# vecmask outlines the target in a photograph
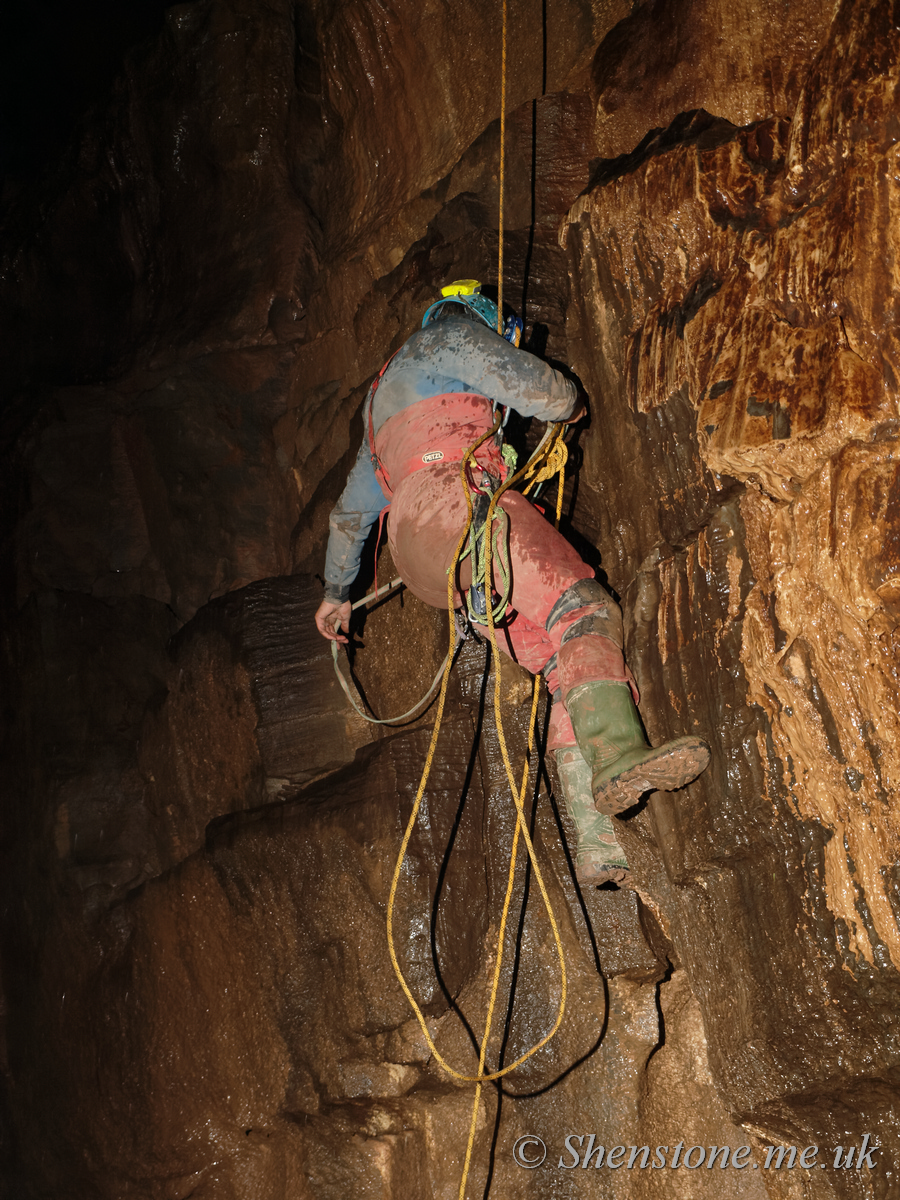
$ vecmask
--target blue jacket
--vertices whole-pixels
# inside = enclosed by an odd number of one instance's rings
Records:
[[[552,422],[568,419],[576,407],[577,392],[573,383],[534,355],[516,348],[485,325],[463,315],[430,323],[411,335],[390,362],[377,389],[372,412],[375,433],[391,417],[422,400],[449,393],[475,393],[512,409],[524,416]],[[387,503],[372,466],[368,435],[368,399],[363,443],[342,494],[330,517],[330,532],[325,565],[325,598],[338,604],[348,598],[350,586],[358,571],[362,549],[368,533]]]

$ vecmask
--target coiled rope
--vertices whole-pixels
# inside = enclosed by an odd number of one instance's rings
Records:
[[[400,966],[394,942],[393,925],[396,896],[407,850],[418,816],[436,750],[445,703],[453,654],[446,657],[432,735],[417,793],[395,865],[388,902],[387,933],[389,952],[394,972],[415,1015],[431,1053],[445,1071],[461,1081],[477,1084],[459,1198],[464,1199],[483,1083],[501,1078],[519,1067],[552,1039],[563,1021],[567,996],[567,977],[561,936],[528,829],[524,808],[539,696],[540,676],[535,677],[527,750],[521,785],[517,785],[508,750],[501,712],[501,668],[495,628],[494,605],[489,601],[487,614],[495,677],[494,709],[498,740],[517,815],[484,1035],[480,1042],[478,1072],[474,1076],[454,1069],[438,1051],[421,1009],[411,991]],[[485,1072],[486,1055],[500,983],[505,935],[513,892],[519,837],[524,840],[552,930],[560,967],[560,998],[556,1018],[549,1032],[514,1062],[493,1072]],[[478,448],[496,432],[499,414],[493,426],[467,450],[459,471],[467,503],[467,520],[448,571],[447,606],[451,648],[455,643],[454,591],[458,565],[471,530],[473,507],[467,471]],[[529,473],[537,484],[544,460],[558,453],[555,446],[561,441],[561,426],[552,426],[525,467],[505,481],[492,496],[486,520],[488,530],[501,497]],[[492,598],[492,538],[487,536],[484,560],[485,596]]]
[[[332,655],[339,683],[355,711],[369,723],[388,725],[400,724],[410,719],[419,712],[432,697],[443,675],[448,663],[452,658],[456,647],[452,646],[440,667],[425,696],[414,704],[406,713],[393,718],[377,719],[365,713],[357,703],[351,692],[348,684],[338,666],[337,642],[332,642]]]
[[[448,665],[452,659],[461,642],[458,638],[448,652],[426,694],[405,713],[396,717],[379,719],[369,715],[361,708],[354,697],[346,680],[339,667],[338,648],[338,641],[331,642],[331,650],[334,667],[339,683],[354,710],[365,720],[370,723],[385,725],[393,725],[402,723],[410,719],[422,709],[433,695]],[[335,633],[341,629],[339,620],[335,627]],[[364,600],[353,606],[355,609]]]
[[[565,477],[565,467],[568,460],[568,448],[563,438],[563,428],[558,426],[556,435],[549,448],[542,464],[526,467],[526,477],[530,480],[524,490],[524,494],[528,495],[531,489],[548,480],[555,474],[559,476],[556,508],[555,527],[559,529],[562,511]]]
[[[492,556],[500,576],[497,601],[492,601],[495,620],[500,620],[507,609],[511,592],[512,578],[509,556],[509,520],[505,510],[501,508],[494,511],[493,520],[485,520],[480,531],[476,531],[473,519],[465,548],[460,557],[460,563],[469,555],[472,559],[472,575],[473,585],[466,593],[467,612],[470,620],[479,624],[484,623],[484,612],[477,611],[473,599],[476,581],[484,579],[487,560],[485,546],[488,539],[497,544]]]

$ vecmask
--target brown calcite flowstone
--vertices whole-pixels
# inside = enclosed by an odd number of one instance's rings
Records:
[[[655,799],[648,813],[666,872],[644,876],[701,1001],[715,1077],[734,1113],[772,1135],[819,1140],[882,1135],[900,1051],[887,1015],[897,1001],[900,948],[895,871],[900,831],[890,805],[900,772],[896,718],[900,702],[893,650],[898,420],[893,193],[884,183],[893,157],[898,36],[886,5],[843,5],[803,86],[792,122],[774,118],[738,130],[701,114],[676,124],[640,154],[611,166],[571,210],[560,232],[579,282],[574,359],[599,401],[599,437],[587,446],[585,486],[600,502],[591,515],[607,549],[603,565],[626,599],[629,645],[652,738],[694,729],[712,740],[714,765],[683,799]],[[855,1095],[853,1120],[843,1114],[829,1095]],[[642,856],[636,828],[624,832],[625,846]],[[865,1195],[863,1181],[845,1179],[846,1195]],[[644,493],[634,504],[635,477]]]
[[[58,912],[47,928],[46,970],[33,1009],[15,1009],[16,1045],[29,1048],[33,1091],[14,1093],[21,1121],[37,1103],[56,1135],[28,1167],[45,1187],[64,1186],[72,1197],[162,1195],[169,1186],[200,1196],[263,1197],[308,1178],[322,1198],[365,1190],[387,1163],[393,1178],[415,1169],[422,1194],[442,1194],[457,1182],[472,1095],[438,1070],[415,1027],[389,961],[384,922],[393,865],[430,733],[425,729],[393,736],[369,747],[350,766],[307,789],[297,800],[221,822],[204,848],[85,927]],[[410,845],[393,918],[398,957],[441,1051],[465,1074],[478,1064],[458,1011],[476,1028],[483,1022],[490,977],[484,963],[495,941],[505,882],[503,855],[486,855],[483,770],[466,771],[471,749],[469,721],[448,722],[428,795],[428,811]],[[655,984],[625,978],[611,987],[616,1013],[607,1018],[606,991],[584,923],[574,926],[556,872],[571,890],[558,842],[549,850],[539,835],[537,843],[563,939],[573,1004],[564,1031],[518,1080],[512,1096],[561,1081],[531,1115],[549,1134],[562,1123],[593,1120],[583,1081],[562,1083],[568,1064],[597,1048],[608,1019],[616,1033],[604,1042],[606,1059],[619,1065],[618,1098],[605,1097],[609,1121],[635,1111],[634,1068],[644,1061],[658,1039]],[[508,945],[501,992],[507,995],[515,962],[517,980],[512,1022],[503,1038],[504,1011],[498,1018],[494,1055],[505,1040],[507,1060],[525,1049],[551,1025],[560,992],[547,919],[533,887],[518,952]],[[476,1171],[483,1175],[493,1117],[480,1123]],[[591,1088],[600,1087],[605,1060],[593,1059]],[[83,1183],[72,1177],[73,1156],[86,1165]],[[635,1029],[632,1000],[638,996],[643,1022]]]
[[[598,48],[592,66],[592,82],[596,105],[596,135],[599,154],[606,159],[630,152],[649,131],[668,125],[680,113],[702,108],[741,126],[774,114],[787,115],[794,111],[805,75],[829,29],[832,7],[809,0],[721,5],[717,0],[644,0],[610,32]]]
[[[295,163],[317,147],[293,141],[301,111],[291,103],[297,84],[309,86],[297,64],[298,40],[292,5],[280,1],[262,8],[253,0],[201,0],[168,8],[163,35],[130,54],[106,111],[96,115],[41,197],[40,229],[32,233],[35,196],[27,190],[4,222],[15,239],[5,261],[0,311],[16,335],[4,345],[4,376],[11,382],[85,382],[121,374],[133,365],[199,356],[213,348],[269,345],[288,328],[297,337],[320,247],[317,225],[302,192],[291,183]],[[43,334],[36,337],[33,312],[42,312]]]
[[[76,891],[94,899],[120,895],[160,870],[161,862],[146,785],[136,762],[135,747],[146,712],[155,708],[166,694],[167,670],[165,643],[178,626],[171,612],[163,605],[137,595],[103,602],[82,593],[42,591],[6,621],[5,757],[3,779],[3,807],[7,886],[27,904],[27,878],[34,862],[24,848],[35,841],[49,873],[62,862]],[[47,899],[43,888],[32,898],[39,911]],[[26,669],[26,663],[41,663],[41,669]],[[10,648],[19,658],[10,663]]]
[[[53,854],[90,907],[110,903],[194,853],[203,844],[209,824],[232,813],[270,803],[347,764],[372,738],[371,727],[350,708],[338,683],[328,646],[315,630],[312,617],[321,598],[321,585],[306,575],[260,582],[207,606],[165,646],[177,624],[167,607],[139,596],[101,601],[79,593],[42,592],[28,603],[10,631],[26,647],[42,646],[50,652],[45,676],[25,679],[12,729],[17,738],[36,747],[39,770],[34,780],[10,778],[9,828],[51,820]]]
[[[307,575],[261,581],[207,606],[170,644],[166,699],[146,715],[141,731],[137,757],[147,792],[147,802],[159,822],[165,865],[179,861],[202,845],[209,822],[289,796],[301,786],[352,762],[357,751],[372,739],[371,727],[349,706],[337,680],[329,647],[314,628],[313,616],[322,596],[318,583]]]
[[[218,350],[312,341],[350,330],[367,294],[404,256],[442,207],[446,178],[472,143],[498,115],[500,100],[501,12],[493,6],[468,2],[451,12],[437,0],[405,1],[389,9],[365,3],[295,4],[285,0],[196,0],[167,9],[163,35],[130,54],[107,112],[90,124],[40,200],[27,191],[6,222],[13,232],[0,281],[0,315],[13,334],[1,348],[7,386],[109,379],[148,365],[157,367]],[[625,0],[565,0],[544,31],[540,13],[509,21],[507,106],[512,110],[584,71],[599,39],[629,11]],[[40,228],[33,230],[36,205],[41,204]],[[33,319],[39,311],[44,330],[38,336]]]
[[[21,601],[36,587],[82,591],[103,598],[140,594],[169,605],[183,622],[211,598],[262,577],[286,573],[291,563],[286,541],[298,515],[297,489],[291,466],[278,443],[277,421],[287,412],[290,354],[282,349],[208,356],[167,372],[137,376],[117,389],[67,388],[53,394],[54,421],[40,423],[22,453],[31,482],[29,501],[17,532],[17,592]]]
[[[502,9],[467,1],[451,15],[435,0],[403,5],[403,9],[382,9],[360,2],[337,5],[323,23],[323,69],[328,101],[344,132],[342,164],[328,190],[332,205],[329,218],[342,237],[349,237],[354,248],[364,249],[363,230],[375,231],[400,207],[447,176],[470,145],[497,114],[501,87]],[[541,12],[509,15],[507,53],[507,110],[515,109],[534,96],[560,90],[573,74],[587,65],[595,41],[627,14],[627,6],[619,0],[590,4],[580,0],[562,0],[542,34]]]

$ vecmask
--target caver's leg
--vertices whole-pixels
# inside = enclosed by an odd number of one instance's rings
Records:
[[[626,856],[619,843],[613,825],[613,817],[598,811],[594,806],[591,790],[591,769],[577,745],[555,750],[555,755],[564,806],[577,831],[575,856],[576,878],[584,887],[613,883],[623,886],[631,880]]]
[[[582,886],[594,886],[606,883],[627,884],[630,878],[626,856],[618,841],[613,818],[595,809],[591,789],[591,770],[576,742],[575,734],[559,693],[556,666],[556,646],[545,630],[533,624],[520,612],[498,632],[498,645],[524,667],[534,673],[543,672],[554,695],[546,750],[554,752],[559,776],[562,805],[576,827],[575,859],[576,877]]]
[[[623,886],[631,882],[627,859],[618,841],[614,819],[594,807],[591,788],[591,769],[578,746],[570,719],[557,692],[554,697],[548,736],[548,751],[554,751],[565,809],[576,827],[577,837],[575,856],[576,874],[579,883],[588,886],[599,885],[610,882]]]
[[[557,661],[557,675],[562,698],[578,744],[592,771],[592,794],[597,810],[615,815],[633,806],[649,790],[676,790],[695,779],[709,763],[709,747],[698,737],[680,737],[654,749],[647,744],[635,704],[634,690],[624,664],[621,614],[616,606],[605,604],[599,591],[592,612],[578,607],[599,585],[583,580],[561,598],[548,619],[548,632],[552,635],[557,623],[565,621]],[[575,620],[568,619],[572,611],[578,614]]]
[[[647,790],[676,790],[697,777],[709,762],[709,747],[698,737],[685,737],[652,749],[645,740],[636,709],[634,684],[624,663],[622,618],[617,603],[595,579],[573,547],[519,493],[509,492],[500,501],[510,517],[509,553],[512,578],[512,606],[516,613],[508,623],[508,636],[515,645],[517,621],[546,632],[546,646],[540,637],[540,655],[518,658],[527,669],[544,671],[552,692],[558,685],[574,728],[575,740],[592,771],[592,795],[598,810],[615,815],[633,806]],[[405,581],[426,601],[441,605],[454,544],[464,520],[460,521],[461,500],[449,475],[439,470],[432,476],[430,490],[415,476],[403,482],[406,495],[398,494],[392,507],[392,551]]]
[[[558,686],[574,729],[575,740],[592,771],[592,794],[597,810],[614,815],[631,807],[649,790],[675,790],[695,779],[709,763],[709,748],[700,737],[682,737],[653,749],[646,742],[636,709],[637,691],[623,656],[624,634],[620,607],[594,578],[573,548],[519,495],[511,494],[502,501],[510,516],[510,551],[514,608],[532,623],[544,626],[552,653],[543,669],[552,691]],[[510,634],[514,636],[516,617],[510,624]]]

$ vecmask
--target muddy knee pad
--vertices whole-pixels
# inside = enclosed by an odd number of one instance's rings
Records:
[[[599,681],[628,683],[636,703],[640,697],[632,674],[625,664],[623,655],[624,629],[621,609],[602,585],[594,579],[584,579],[569,588],[559,597],[548,618],[546,627],[555,641],[558,637],[559,650],[552,660],[556,673],[552,684],[561,689],[564,697],[574,687],[582,683]]]
[[[624,644],[624,631],[621,610],[608,592],[597,580],[584,578],[565,590],[555,603],[548,616],[545,627],[548,633],[553,632],[553,638],[560,646],[572,638],[590,634],[608,638],[621,649]]]
[[[568,703],[569,694],[576,688],[584,684],[599,683],[630,683],[629,673],[625,664],[622,650],[609,637],[584,635],[569,639],[561,648],[558,656],[557,681],[565,703]]]

